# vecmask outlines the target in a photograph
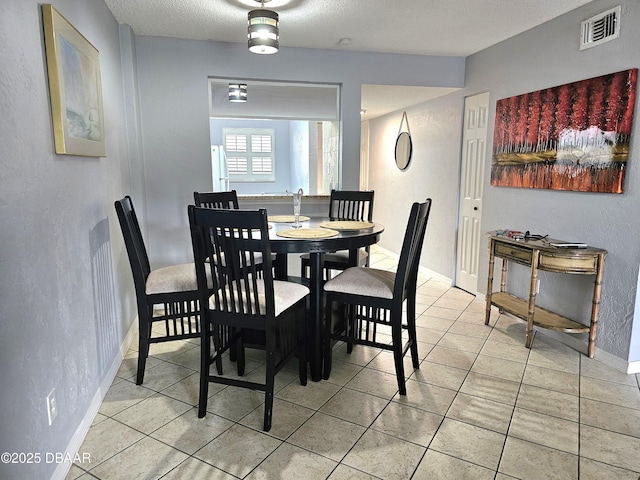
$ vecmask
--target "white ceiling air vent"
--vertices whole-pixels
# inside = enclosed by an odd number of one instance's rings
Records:
[[[580,50],[582,50],[596,46],[619,37],[620,25],[621,5],[611,9],[582,22],[581,27],[581,37]]]

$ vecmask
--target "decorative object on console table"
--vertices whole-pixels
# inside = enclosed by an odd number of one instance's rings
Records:
[[[637,68],[498,100],[496,104],[491,185],[496,186],[535,188],[589,192],[622,193],[624,174],[628,157],[637,82]]]
[[[553,243],[568,244],[559,240],[544,238],[528,238],[518,240],[490,231],[488,283],[486,298],[486,311],[485,324],[489,323],[492,305],[527,322],[525,346],[530,349],[534,326],[567,333],[589,333],[587,354],[592,359],[594,355],[596,331],[606,250],[593,247],[553,247]],[[590,323],[585,325],[545,309],[536,306],[538,270],[569,274],[595,275]],[[506,292],[507,278],[507,267],[509,262],[527,266],[531,268],[529,296],[528,301],[517,297]],[[503,259],[499,292],[493,292],[493,279],[495,256]]]
[[[99,51],[79,32],[50,4],[43,4],[42,8],[53,127],[56,153],[63,154],[96,157],[106,156]]]

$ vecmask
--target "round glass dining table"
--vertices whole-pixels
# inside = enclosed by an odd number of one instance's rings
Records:
[[[310,308],[307,326],[307,357],[309,361],[312,381],[319,381],[322,377],[323,308],[323,266],[325,254],[341,250],[349,250],[349,263],[354,266],[357,264],[357,253],[359,248],[369,246],[378,242],[385,227],[378,223],[370,223],[368,228],[355,228],[358,222],[332,222],[326,217],[301,217],[302,228],[293,229],[293,221],[272,221],[272,219],[285,220],[287,216],[269,217],[269,238],[272,252],[276,254],[275,269],[276,279],[288,279],[287,254],[310,253]]]

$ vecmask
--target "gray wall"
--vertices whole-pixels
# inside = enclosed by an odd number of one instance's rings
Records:
[[[362,83],[462,87],[464,72],[464,59],[459,58],[360,53],[291,48],[282,48],[277,55],[265,56],[251,54],[244,45],[150,37],[136,37],[136,47],[144,155],[145,187],[147,195],[148,245],[152,266],[159,266],[188,260],[192,255],[187,225],[186,208],[195,189],[207,189],[209,145],[208,77],[278,80],[341,84],[343,157],[342,187],[357,189],[359,180],[360,122],[360,92]]]
[[[420,264],[447,278],[453,278],[454,274],[457,219],[458,183],[460,158],[462,113],[464,100],[462,94],[458,92],[406,109],[413,146],[413,153],[411,162],[406,170],[400,171],[396,166],[394,157],[395,143],[400,127],[403,112],[397,112],[370,121],[370,155],[369,188],[375,190],[375,201],[374,218],[385,226],[385,231],[380,242],[381,246],[394,252],[399,252],[412,202],[421,201],[428,197],[433,200]]]
[[[508,228],[538,232],[573,241],[582,241],[608,250],[596,344],[600,348],[620,358],[635,361],[640,360],[640,349],[629,350],[634,318],[634,309],[640,252],[638,210],[640,203],[640,132],[637,106],[623,194],[602,194],[487,187],[483,208],[483,229]],[[637,47],[640,43],[640,4],[635,0],[599,0],[469,58],[467,62],[466,88],[468,92],[489,90],[491,94],[491,119],[495,110],[495,101],[501,98],[640,66],[640,52]],[[584,277],[582,282],[567,282],[562,276],[547,274],[542,280],[540,299],[542,304],[576,317],[589,318],[591,280]],[[620,39],[581,52],[578,45],[580,22],[619,4],[622,6]],[[487,252],[482,250],[480,278],[487,278]],[[484,178],[489,179],[489,164]],[[488,138],[493,138],[492,128]]]
[[[397,170],[393,162],[393,143],[398,132],[401,112],[371,121],[371,188],[376,189],[376,204],[397,205],[406,212],[411,201],[429,196],[434,200],[422,261],[423,265],[445,276],[453,277],[460,154],[463,96],[490,91],[490,125],[487,158],[491,159],[495,102],[499,99],[639,66],[640,24],[640,5],[637,1],[599,0],[468,58],[466,64],[465,90],[406,110],[414,141],[414,158],[407,172]],[[640,203],[640,120],[637,106],[623,194],[604,194],[496,187],[489,186],[491,161],[486,163],[482,224],[483,231],[505,228],[551,235],[556,238],[585,242],[608,250],[606,262],[596,346],[623,360],[640,361],[640,335],[637,317],[634,313],[637,294],[640,253],[638,210]],[[537,303],[588,323],[594,277],[571,277],[541,272],[542,281]],[[623,5],[620,39],[580,52],[578,45],[580,22],[619,4]],[[397,251],[405,218],[377,208],[376,217],[387,227],[381,245]],[[517,294],[526,295],[528,291],[528,270],[516,267],[510,271],[510,286]],[[486,289],[488,254],[485,241],[480,252],[479,290],[484,293]]]
[[[107,158],[88,158],[54,154],[53,140],[40,2],[25,0],[4,0],[0,19],[0,212],[0,294],[1,302],[0,337],[0,452],[38,452],[43,456],[40,464],[18,465],[0,464],[0,479],[42,479],[50,477],[57,464],[44,462],[45,452],[63,452],[85,415],[107,371],[118,357],[119,347],[135,314],[131,276],[112,202],[129,190],[129,168],[127,160],[122,79],[120,61],[118,25],[102,1],[59,0],[52,3],[99,51],[101,60]],[[55,386],[59,413],[53,425],[47,425],[46,397]],[[100,276],[105,283],[95,281]]]

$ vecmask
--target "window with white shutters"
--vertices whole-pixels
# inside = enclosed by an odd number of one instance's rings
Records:
[[[274,129],[230,129],[224,128],[223,135],[225,152],[230,180],[234,182],[270,182],[275,181],[274,140]]]

